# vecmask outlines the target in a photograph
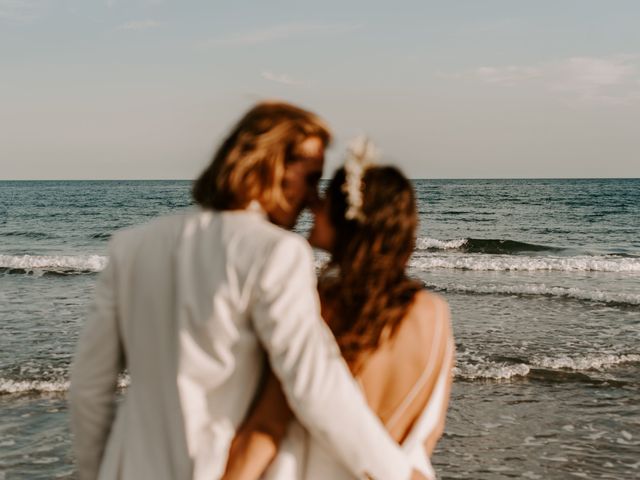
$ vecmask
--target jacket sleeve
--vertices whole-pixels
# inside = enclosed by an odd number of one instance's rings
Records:
[[[99,275],[92,305],[82,332],[71,369],[70,406],[71,425],[78,478],[83,480],[96,479],[116,409],[115,400],[118,375],[123,367],[123,350],[121,345],[117,319],[115,295],[115,273],[116,269],[114,257],[111,253],[107,267]]]
[[[268,354],[273,371],[280,380],[289,403],[301,423],[320,441],[358,478],[371,478],[379,480],[409,478],[411,471],[409,460],[387,433],[382,424],[368,407],[364,398],[341,355],[332,334],[320,316],[315,274],[311,249],[301,237],[288,235],[275,244],[258,280],[257,295],[254,300],[252,315],[254,327]]]

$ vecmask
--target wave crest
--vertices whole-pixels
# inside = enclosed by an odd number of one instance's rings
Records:
[[[6,378],[0,378],[0,395],[7,394],[34,393],[63,393],[69,390],[70,383],[68,379],[46,380],[25,380]],[[117,388],[121,389],[126,388],[130,385],[130,377],[127,375],[121,375],[118,379]]]
[[[471,362],[459,361],[453,372],[456,378],[464,380],[505,380],[520,377],[528,377],[548,381],[578,381],[596,383],[602,382],[589,376],[588,372],[603,372],[615,366],[631,363],[640,363],[640,354],[596,354],[579,357],[571,357],[564,355],[556,357],[543,357],[511,362],[496,362],[486,359],[480,361],[476,358]]]
[[[0,255],[0,271],[41,274],[49,272],[54,273],[93,273],[101,271],[106,265],[108,257],[99,255],[80,255],[76,256],[54,255],[50,256],[24,255],[19,256],[9,255]]]
[[[440,291],[475,294],[491,294],[543,296],[561,298],[567,298],[585,301],[622,305],[640,305],[640,294],[606,292],[598,290],[585,290],[573,287],[556,287],[543,284],[503,285],[474,285],[452,284],[442,285],[431,283],[425,283],[425,287]]]
[[[485,239],[463,238],[448,240],[443,240],[427,237],[421,237],[416,240],[416,248],[419,250],[459,250],[463,252],[470,253],[499,254],[516,254],[524,252],[550,252],[563,250],[562,248],[551,246],[528,243],[509,239]]]
[[[605,354],[603,355],[597,355],[578,358],[573,358],[565,356],[555,358],[551,357],[544,357],[534,362],[535,366],[554,369],[564,369],[578,371],[586,371],[595,370],[600,371],[612,366],[623,364],[640,362],[640,355],[636,354],[625,354],[621,355]]]
[[[455,367],[453,372],[456,377],[468,380],[483,379],[487,379],[500,380],[509,379],[513,377],[524,377],[528,375],[530,371],[530,367],[525,364],[506,365],[504,364],[486,364],[482,365],[470,365]]]
[[[442,240],[426,237],[421,237],[416,240],[416,249],[421,250],[441,250],[458,249],[467,243],[470,240],[465,238],[449,240]]]
[[[640,271],[640,259],[623,257],[599,256],[545,257],[539,257],[496,255],[489,256],[476,254],[469,255],[438,255],[415,258],[409,262],[409,267],[420,270],[441,269],[450,269],[484,271],[591,271],[635,273]]]

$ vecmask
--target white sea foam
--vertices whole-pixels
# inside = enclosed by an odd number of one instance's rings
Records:
[[[66,379],[52,380],[18,380],[14,379],[0,378],[0,394],[22,393],[33,392],[51,393],[60,392],[65,392],[69,390],[70,381]],[[129,386],[131,378],[127,375],[123,375],[118,378],[118,388],[125,388]]]
[[[452,269],[486,271],[590,271],[640,273],[640,259],[635,258],[593,256],[556,257],[544,256],[535,257],[525,256],[469,254],[463,255],[440,255],[434,254],[411,259],[409,267],[420,270],[443,269]]]
[[[97,272],[102,270],[106,265],[107,261],[107,257],[99,255],[79,255],[75,256],[61,255],[44,256],[30,255],[15,256],[13,255],[0,255],[0,268],[8,269],[23,270],[26,272],[49,271],[60,271]]]
[[[519,377],[527,376],[530,371],[530,367],[524,363],[510,365],[491,362],[477,365],[467,365],[461,364],[454,368],[453,372],[456,377],[470,380],[477,379],[509,379],[513,377]]]
[[[534,369],[585,371],[602,371],[617,365],[640,362],[640,354],[595,354],[578,357],[561,356],[555,357],[542,357],[530,360],[526,363],[517,363],[511,364],[503,362],[495,362],[487,360],[478,361],[478,357],[473,357],[472,363],[468,363],[461,359],[453,370],[454,375],[458,378],[469,380],[481,379],[502,380],[518,377],[525,377]]]
[[[546,256],[533,257],[508,255],[468,254],[432,254],[413,258],[409,263],[410,267],[418,270],[447,269],[486,271],[598,271],[607,272],[640,273],[640,259],[636,258],[601,256],[550,257]],[[99,255],[0,255],[0,269],[8,269],[21,270],[32,273],[51,271],[76,272],[100,272],[106,265],[108,257]],[[444,249],[454,249],[459,242],[464,242],[464,239],[442,242]],[[329,257],[320,251],[316,256],[316,266],[322,266]],[[422,239],[425,243],[442,241],[432,239]]]
[[[440,284],[426,283],[427,287],[445,291],[465,293],[496,294],[519,295],[535,295],[575,299],[595,302],[618,303],[632,305],[640,305],[640,294],[607,292],[599,290],[587,290],[571,287],[566,287],[548,286],[544,284],[500,285],[489,284],[487,285],[474,285],[454,284],[438,285]]]
[[[0,393],[20,393],[33,391],[42,392],[64,392],[68,390],[69,386],[69,382],[65,380],[53,381],[27,380],[19,380],[0,378]]]
[[[435,249],[446,250],[453,249],[457,249],[461,247],[467,243],[468,239],[465,238],[449,240],[442,240],[426,237],[421,237],[416,240],[416,248],[420,250]]]
[[[623,354],[619,355],[611,354],[603,354],[601,355],[589,355],[582,357],[571,358],[567,356],[555,357],[543,357],[532,362],[536,367],[540,367],[554,369],[567,369],[579,371],[596,370],[602,370],[612,366],[628,363],[640,362],[640,355],[636,354]]]

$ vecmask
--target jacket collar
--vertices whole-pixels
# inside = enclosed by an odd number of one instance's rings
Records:
[[[260,203],[256,200],[252,200],[247,206],[245,210],[249,212],[257,213],[261,216],[266,219],[267,218],[267,214],[266,212]]]

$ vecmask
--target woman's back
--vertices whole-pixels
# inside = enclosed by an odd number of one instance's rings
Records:
[[[447,303],[439,296],[422,290],[417,295],[394,336],[374,352],[361,354],[353,368],[358,368],[357,379],[364,391],[369,406],[376,412],[391,434],[405,449],[423,473],[429,478],[436,478],[428,458],[443,430],[450,389],[454,349]],[[293,421],[280,447],[278,455],[264,478],[307,480],[326,478],[341,480],[351,479],[349,472],[338,463],[332,453],[308,434],[297,421]],[[339,327],[339,321],[331,312],[330,301],[323,301],[323,314],[333,329]]]
[[[394,439],[401,443],[405,439],[411,428],[428,403],[440,374],[442,370],[452,371],[453,350],[446,350],[452,339],[448,307],[446,303],[440,296],[424,291],[416,294],[414,301],[394,336],[382,344],[378,350],[369,354],[364,354],[357,377],[369,405],[385,425]]]

